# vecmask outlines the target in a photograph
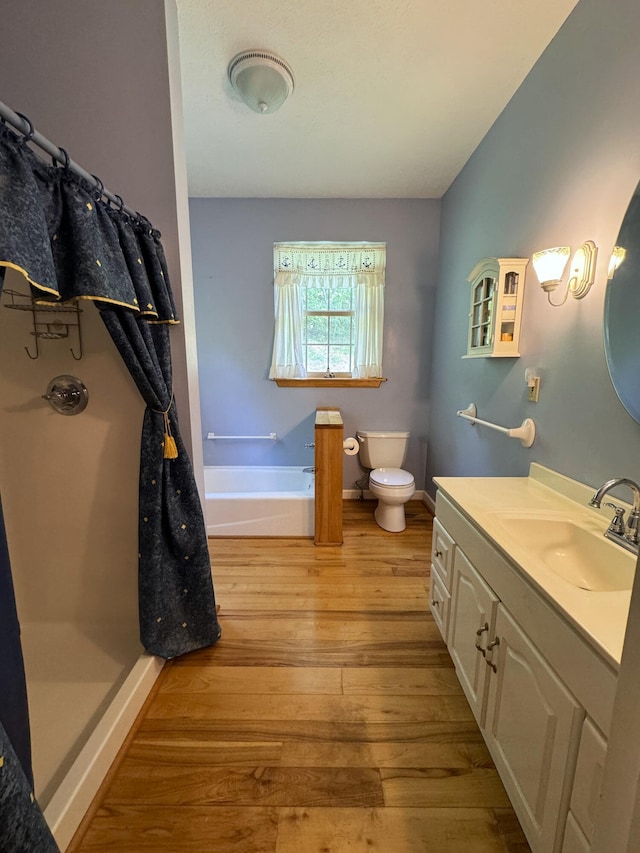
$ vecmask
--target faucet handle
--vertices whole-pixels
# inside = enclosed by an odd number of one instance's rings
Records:
[[[620,535],[624,535],[625,531],[625,526],[624,517],[625,509],[612,503],[608,502],[604,505],[614,509],[614,516],[610,523],[608,531]]]

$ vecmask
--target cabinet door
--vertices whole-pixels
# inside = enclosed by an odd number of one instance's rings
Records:
[[[595,814],[601,791],[603,772],[606,755],[607,744],[604,738],[589,719],[586,719],[583,727],[571,799],[571,810],[585,835],[590,842],[593,838]]]
[[[436,517],[433,522],[432,545],[432,553],[431,555],[432,565],[436,567],[441,580],[449,593],[451,589],[451,579],[453,563],[454,550],[455,546],[454,542]]]
[[[562,849],[562,853],[589,853],[590,846],[588,841],[580,829],[571,812],[567,815],[567,821]]]
[[[491,655],[492,673],[490,679],[485,738],[506,789],[533,850],[554,853],[559,849],[567,815],[570,786],[584,712],[531,642],[502,605],[498,609],[493,649]]]
[[[443,638],[447,642],[449,618],[450,595],[442,582],[436,569],[432,566],[430,578],[430,585],[429,596],[431,612]]]
[[[487,644],[493,633],[498,599],[460,549],[455,548],[453,582],[450,608],[449,649],[459,680],[478,723],[483,725],[486,707],[486,689],[488,685],[488,669],[485,658]]]

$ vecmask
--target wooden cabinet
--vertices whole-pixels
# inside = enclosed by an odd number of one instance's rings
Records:
[[[469,317],[469,328],[466,357],[518,357],[525,277],[525,273],[528,259],[516,258],[486,258],[477,263],[467,279],[471,285],[471,299]]]
[[[456,548],[454,564],[449,636],[449,650],[456,669],[456,673],[478,723],[482,726],[485,718],[489,672],[487,657],[489,641],[494,634],[498,599],[460,549]]]
[[[497,614],[490,661],[491,671],[485,728],[485,738],[510,799],[518,802],[518,815],[533,850],[559,851],[568,807],[572,769],[584,716],[583,710],[536,648],[529,637],[521,630],[504,606],[500,604]]]

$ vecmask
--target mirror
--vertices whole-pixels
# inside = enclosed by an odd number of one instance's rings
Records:
[[[615,245],[624,250],[624,258],[614,272],[610,267],[605,297],[604,322],[605,354],[612,383],[620,400],[627,411],[636,421],[640,422],[640,183],[634,193],[626,213]]]

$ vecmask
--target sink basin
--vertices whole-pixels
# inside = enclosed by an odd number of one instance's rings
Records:
[[[569,519],[521,516],[504,516],[499,520],[507,532],[534,557],[542,562],[555,573],[574,586],[590,591],[617,591],[632,589],[636,560],[632,554],[606,539],[602,533],[595,533]]]

